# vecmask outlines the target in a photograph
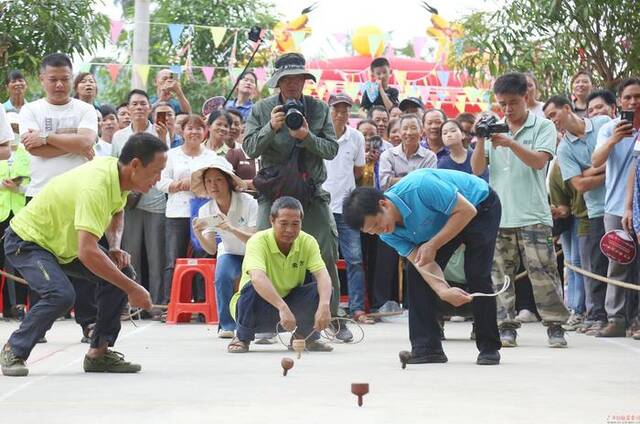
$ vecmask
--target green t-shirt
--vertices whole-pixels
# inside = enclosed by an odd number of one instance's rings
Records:
[[[253,270],[260,270],[264,271],[273,284],[279,295],[284,298],[295,288],[302,285],[307,271],[314,273],[327,268],[321,256],[318,243],[314,237],[302,231],[293,243],[288,255],[284,255],[277,246],[273,230],[272,228],[255,233],[248,241],[242,267],[242,273],[238,291],[232,298],[230,304],[230,311],[235,319],[236,307],[242,289],[250,280],[249,272]]]
[[[492,148],[491,143],[489,139],[485,143],[485,155],[489,158],[490,172],[489,184],[497,192],[502,204],[502,212],[500,228],[517,228],[530,225],[541,224],[552,226],[552,220],[546,185],[546,177],[547,167],[537,170],[527,165],[516,156],[511,149],[503,147]],[[553,157],[556,146],[556,129],[551,121],[537,116],[530,112],[525,123],[515,134],[508,133],[515,141],[534,151],[548,153]]]
[[[110,157],[98,157],[87,163],[54,178],[34,197],[32,201],[13,218],[10,225],[14,232],[23,240],[33,242],[55,255],[61,264],[69,263],[78,256],[78,230],[87,231],[100,239],[110,223],[112,216],[124,207],[128,192],[122,192],[120,188],[118,169],[118,159]]]

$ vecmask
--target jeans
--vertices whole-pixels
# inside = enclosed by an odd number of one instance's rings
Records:
[[[439,249],[436,255],[436,262],[443,270],[453,254],[461,244],[465,244],[464,266],[465,276],[470,292],[493,293],[491,274],[494,251],[501,214],[501,205],[498,197],[492,190],[488,198],[477,206],[477,214],[460,233]],[[431,287],[421,278],[408,278],[409,291],[408,295],[409,311],[409,333],[414,356],[422,356],[426,354],[442,352],[441,334],[438,319],[438,297]],[[471,301],[476,332],[476,344],[479,352],[491,352],[499,350],[501,346],[496,317],[496,297],[478,297]]]
[[[36,244],[23,240],[9,228],[5,234],[4,246],[7,259],[27,280],[31,289],[40,295],[40,299],[28,312],[19,327],[10,337],[8,343],[15,355],[22,359],[27,359],[39,339],[43,337],[57,319],[65,314],[73,307],[76,295],[69,277],[74,277],[82,281],[96,286],[96,298],[97,310],[96,325],[92,336],[91,347],[96,349],[105,345],[113,346],[121,329],[120,316],[127,300],[127,295],[122,290],[93,274],[77,259],[67,264],[59,264],[55,256]],[[130,266],[122,270],[129,277],[133,277],[133,271]]]
[[[165,304],[169,301],[173,275],[175,267],[176,259],[187,257],[187,251],[189,246],[190,236],[190,218],[166,218],[165,225],[165,242],[166,262],[164,272],[164,291],[160,298],[161,304]]]
[[[125,220],[122,241],[122,249],[130,253],[132,266],[136,272],[136,281],[141,282],[142,274],[141,270],[143,255],[147,255],[149,290],[153,304],[167,304],[169,300],[165,297],[168,291],[165,287],[171,283],[164,281],[163,270],[165,266],[165,215],[161,213],[153,213],[135,208],[125,211]],[[143,251],[143,243],[146,251]]]
[[[347,265],[347,276],[349,300],[349,311],[353,314],[358,311],[364,311],[365,305],[364,299],[365,293],[364,271],[360,238],[360,232],[349,227],[344,221],[342,214],[333,213],[338,232],[339,249]]]
[[[231,299],[234,293],[234,283],[240,277],[243,258],[243,256],[230,254],[223,254],[217,258],[215,273],[215,283],[216,299],[219,321],[219,328],[222,330],[234,331],[236,326],[235,322],[230,312],[229,305]]]
[[[576,313],[581,314],[585,313],[585,293],[584,280],[582,275],[571,270],[566,269],[566,277],[568,284],[567,305],[569,309]],[[563,249],[565,260],[574,266],[581,267],[580,250],[579,241],[577,231],[578,230],[579,218],[573,218],[571,224],[571,228],[567,231],[563,232],[560,237],[560,241]]]
[[[236,314],[237,324],[236,335],[239,340],[246,342],[253,341],[257,332],[264,332],[273,333],[280,319],[278,310],[261,297],[255,290],[252,284],[248,283],[242,289],[236,307]],[[317,283],[313,282],[295,288],[283,299],[295,317],[297,326],[296,335],[304,337],[309,336],[309,340],[316,340],[321,336],[313,330],[315,315],[318,306],[319,298]]]

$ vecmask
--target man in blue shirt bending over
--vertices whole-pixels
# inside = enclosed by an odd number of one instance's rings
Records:
[[[348,225],[369,234],[379,234],[380,238],[412,262],[425,281],[410,281],[408,289],[409,327],[412,350],[408,364],[448,362],[443,352],[437,315],[437,298],[457,306],[472,302],[476,334],[476,344],[480,352],[477,359],[478,365],[497,365],[500,361],[499,350],[501,346],[496,317],[496,302],[494,297],[472,297],[462,289],[450,287],[445,281],[442,270],[460,244],[465,243],[464,269],[470,290],[474,292],[493,293],[491,273],[495,245],[501,214],[501,205],[498,197],[483,179],[459,171],[428,169],[415,170],[384,193],[372,188],[361,187],[354,190],[344,201],[343,216]]]

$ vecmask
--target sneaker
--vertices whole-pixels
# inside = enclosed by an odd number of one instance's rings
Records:
[[[547,328],[548,342],[549,346],[553,348],[567,348],[567,342],[564,336],[565,331],[561,325],[552,325]]]
[[[90,344],[93,333],[95,326],[95,322],[94,324],[90,324],[85,328],[83,330],[83,336],[81,339],[81,343],[83,343]]]
[[[412,351],[411,356],[407,361],[406,364],[415,364],[438,363],[444,363],[448,362],[448,357],[441,351],[437,352],[428,353],[421,355],[415,355]]]
[[[83,366],[85,372],[121,373],[136,373],[141,371],[141,365],[128,362],[124,360],[124,355],[118,352],[110,350],[106,350],[108,351],[102,356],[98,358],[90,358],[89,356],[85,355]]]
[[[225,339],[232,339],[234,336],[234,331],[230,330],[220,330],[218,333],[218,338]]]
[[[585,315],[583,314],[572,312],[569,318],[566,323],[562,325],[563,329],[566,331],[576,331],[579,326],[583,323],[585,319]]]
[[[320,340],[307,340],[305,346],[305,350],[315,352],[329,352],[333,351],[333,347],[325,343]]]
[[[636,340],[640,340],[640,331],[636,331],[638,332],[635,332],[632,336],[633,339]]]
[[[640,320],[639,322],[637,318],[631,322],[631,323],[627,329],[626,332],[627,337],[633,337],[633,335],[640,331]]]
[[[28,375],[28,370],[23,359],[17,357],[13,352],[11,348],[7,343],[0,352],[0,363],[2,374],[6,376],[19,377]]]
[[[626,332],[624,324],[613,321],[609,321],[605,327],[595,334],[596,337],[605,337],[610,338],[617,337],[626,337]]]
[[[516,341],[517,335],[517,333],[515,329],[503,329],[501,330],[500,331],[500,338],[502,346],[503,347],[516,347],[517,345]]]
[[[501,357],[498,351],[489,351],[487,352],[480,352],[477,358],[476,364],[481,365],[499,365]]]
[[[278,343],[277,339],[277,335],[273,333],[257,333],[255,336],[256,339],[255,344],[260,345],[270,345]]]
[[[536,315],[532,312],[526,309],[521,309],[515,318],[516,321],[523,323],[529,323],[538,322],[538,319]]]
[[[353,341],[353,335],[351,331],[347,328],[343,326],[341,326],[341,328],[336,332],[334,337],[338,340],[342,341],[344,343],[349,343]]]

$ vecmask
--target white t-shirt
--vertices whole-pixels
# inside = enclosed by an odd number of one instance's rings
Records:
[[[8,121],[4,108],[0,106],[0,145],[9,143],[14,140],[14,134],[11,126]]]
[[[102,157],[105,156],[111,156],[112,147],[111,143],[107,142],[102,139],[99,139],[97,143],[94,145],[94,149],[96,153],[96,156]]]
[[[21,136],[30,130],[38,130],[42,135],[53,134],[75,134],[80,128],[92,130],[97,133],[97,116],[95,108],[89,104],[73,98],[65,105],[52,105],[44,98],[24,105],[21,109],[19,115],[19,131]],[[73,153],[67,153],[53,158],[44,158],[36,156],[30,156],[31,180],[26,192],[26,197],[34,197],[50,179],[89,161],[85,156]]]
[[[330,207],[333,213],[342,214],[342,204],[344,199],[356,186],[354,172],[354,166],[360,167],[364,167],[365,163],[365,141],[363,135],[358,131],[347,126],[344,133],[338,140],[339,150],[335,158],[331,160],[324,160],[327,172],[327,179],[323,184],[323,188],[330,193],[331,197],[330,203]]]
[[[115,132],[112,139],[111,148],[111,156],[118,158],[124,145],[128,140],[134,133],[132,123],[130,125]],[[154,126],[149,122],[148,122],[147,126],[144,131],[145,132],[157,136]]]
[[[256,226],[258,207],[257,201],[249,194],[233,191],[232,196],[231,205],[227,217],[232,226],[245,230],[254,229]],[[231,233],[215,229],[222,241],[218,246],[218,257],[227,254],[241,255],[244,256],[245,252],[246,244]],[[198,214],[199,218],[214,216],[220,213],[216,201],[212,199],[201,207]]]
[[[168,194],[165,215],[169,218],[190,218],[190,200],[196,196],[190,191],[182,191],[174,193],[169,193],[169,185],[175,181],[190,177],[192,172],[212,162],[218,155],[211,150],[203,146],[200,155],[194,157],[186,155],[181,145],[180,146],[169,150],[166,165],[162,172],[160,181],[156,184],[156,188],[161,191]]]

